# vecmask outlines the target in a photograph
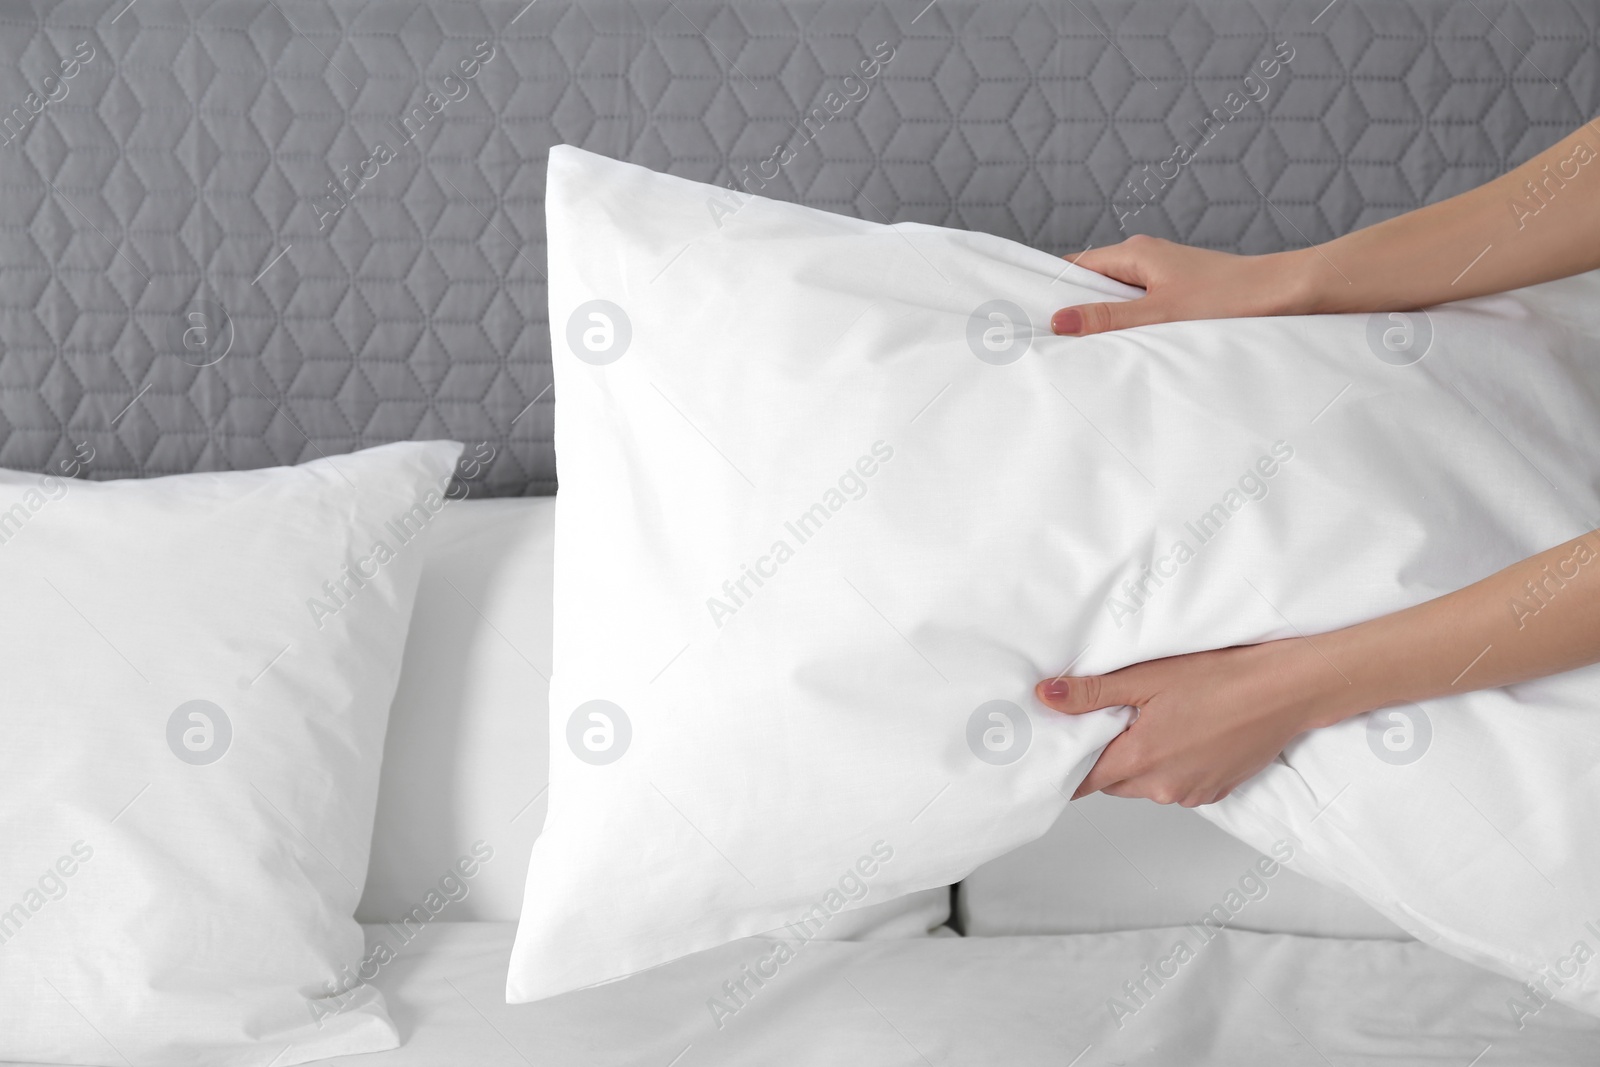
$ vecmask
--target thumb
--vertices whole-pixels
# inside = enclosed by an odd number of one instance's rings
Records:
[[[1069,714],[1081,714],[1096,710],[1137,704],[1137,699],[1116,675],[1078,677],[1056,677],[1039,682],[1036,686],[1036,695],[1041,702],[1054,710]]]
[[[1051,321],[1052,332],[1058,335],[1083,336],[1167,321],[1158,301],[1148,296],[1123,302],[1086,304],[1063,308],[1055,312]]]

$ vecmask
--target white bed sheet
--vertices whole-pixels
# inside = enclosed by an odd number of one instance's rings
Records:
[[[816,942],[806,945],[718,1031],[705,1002],[744,965],[768,954],[759,938],[736,942],[612,984],[533,1004],[508,1006],[502,995],[514,924],[441,922],[425,929],[376,976],[405,1042],[398,1050],[325,1062],[346,1067],[523,1067],[785,1065],[1074,1065],[1137,1064],[1141,1067],[1391,1065],[1590,1067],[1600,1059],[1600,1022],[1559,1005],[1547,1006],[1518,1031],[1505,1004],[1520,987],[1417,943],[1222,931],[1118,1029],[1106,1004],[1123,983],[1168,954],[1186,928],[1059,936],[936,938],[886,942]],[[369,943],[398,941],[389,927],[367,926]]]

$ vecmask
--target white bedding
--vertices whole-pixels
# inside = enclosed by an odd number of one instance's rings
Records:
[[[531,1067],[766,1065],[927,1067],[931,1064],[1181,1067],[1387,1064],[1498,1067],[1593,1067],[1600,1044],[1600,1022],[1558,1004],[1545,1008],[1518,1033],[1504,1004],[1517,985],[1414,942],[1361,941],[1225,930],[1118,1029],[1106,1004],[1122,984],[1167,955],[1184,929],[1015,938],[938,938],[885,942],[817,942],[807,945],[718,1030],[705,1005],[721,984],[765,951],[758,940],[739,941],[606,986],[527,1005],[505,1005],[503,989],[513,924],[441,922],[402,948],[388,926],[366,926],[369,944],[386,937],[399,953],[376,977],[405,1042],[399,1050],[323,1062],[351,1067]]]

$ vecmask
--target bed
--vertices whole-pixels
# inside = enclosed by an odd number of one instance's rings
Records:
[[[434,939],[380,980],[406,1043],[394,1052],[329,1062],[389,1064],[832,1064],[844,1062],[913,1066],[931,1063],[1236,1065],[1473,1063],[1545,1065],[1591,1063],[1600,1026],[1572,1012],[1517,1031],[1503,1020],[1503,1002],[1516,986],[1411,943],[1325,939],[1231,931],[1224,934],[1120,1030],[1104,1009],[1112,977],[1133,976],[1168,951],[1179,930],[1146,930],[1110,934],[820,943],[805,950],[797,970],[717,1030],[703,1001],[750,953],[738,943],[628,981],[537,1005],[507,1007],[499,996],[512,933],[507,923],[451,923],[430,932]]]
[[[928,907],[926,929],[804,945],[792,967],[722,1014],[709,1006],[757,946],[741,941],[625,980],[532,1005],[505,1005],[504,978],[526,861],[546,800],[518,792],[512,761],[544,758],[544,725],[511,695],[548,672],[549,617],[515,607],[549,600],[549,523],[556,482],[541,200],[547,149],[562,142],[724,186],[759,175],[775,141],[803,123],[807,150],[760,185],[760,193],[879,221],[909,220],[983,230],[1065,254],[1141,232],[1238,252],[1297,247],[1464,190],[1545,148],[1600,108],[1600,7],[1562,2],[1155,2],[711,3],[683,0],[471,4],[452,0],[16,4],[0,12],[0,181],[0,466],[41,471],[92,446],[94,479],[289,464],[396,440],[454,437],[481,459],[467,502],[455,510],[428,565],[388,741],[372,863],[360,912],[371,946],[387,939],[438,870],[482,837],[502,859],[370,980],[386,995],[405,1043],[360,1063],[1289,1063],[1592,1064],[1600,1053],[1600,1022],[1554,1004],[1521,1021],[1507,1007],[1521,987],[1419,945],[1360,902],[1285,872],[1261,901],[1211,937],[1197,923],[1255,853],[1185,811],[1095,797],[1035,843],[983,868]],[[1214,111],[1256,61],[1287,42],[1293,57],[1235,116]],[[65,92],[36,113],[22,104],[44,69],[70,53],[81,61]],[[870,85],[824,104],[861,54],[886,43],[894,52]],[[1203,152],[1169,181],[1147,175],[1197,123],[1209,132]],[[477,65],[464,94],[439,88],[466,61]],[[440,107],[413,110],[431,88]]]

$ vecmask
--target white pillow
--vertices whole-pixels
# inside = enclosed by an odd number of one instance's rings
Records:
[[[1047,255],[986,235],[848,219],[660,175],[566,147],[552,151],[547,196],[560,469],[550,811],[532,859],[507,996],[520,1002],[607,980],[728,939],[950,880],[1044,831],[1127,711],[1064,718],[1033,703],[1033,683],[1064,668],[1095,674],[1151,657],[1329,629],[1440,594],[1575,533],[1600,509],[1595,483],[1556,458],[1600,452],[1600,405],[1578,369],[1600,331],[1594,276],[1564,289],[1562,323],[1530,323],[1527,293],[1434,312],[1430,357],[1412,365],[1382,344],[1388,320],[1355,316],[1184,323],[1085,339],[1051,338],[1043,325],[1057,306],[1139,293]],[[1528,960],[1582,935],[1582,891],[1600,882],[1574,821],[1600,804],[1600,779],[1575,772],[1572,753],[1593,751],[1600,723],[1576,693],[1600,679],[1594,670],[1558,682],[1571,699],[1526,705],[1505,693],[1458,705],[1475,722],[1506,715],[1540,727],[1461,734],[1470,750],[1520,772],[1523,811],[1546,805],[1536,829],[1486,776],[1454,779],[1563,889],[1512,879],[1525,904],[1509,915],[1497,888],[1441,880],[1432,841],[1477,815],[1400,807],[1344,827],[1347,853],[1377,840],[1393,886],[1423,902],[1452,887],[1455,934],[1372,900],[1410,931],[1472,959],[1472,945]],[[1295,844],[1311,870],[1333,878],[1341,859],[1323,835]]]
[[[430,921],[516,920],[529,852],[542,824],[548,795],[545,775],[555,499],[545,498],[464,500],[444,510],[431,531],[386,740],[369,875],[356,919],[367,923],[402,922],[422,905]],[[492,853],[471,879],[448,879],[447,892],[435,895],[436,916],[423,903],[460,859],[472,853]]]
[[[428,530],[443,505],[459,444],[434,442],[391,445],[287,468],[98,483],[0,470],[0,651],[0,1005],[0,1059],[104,1065],[285,1065],[396,1047],[398,1039],[379,992],[346,979],[362,958],[364,935],[352,917],[366,872],[384,733]]]

